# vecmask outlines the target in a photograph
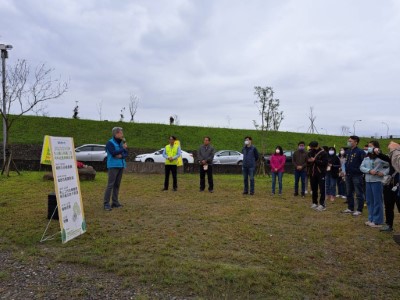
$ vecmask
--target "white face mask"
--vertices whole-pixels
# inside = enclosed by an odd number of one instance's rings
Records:
[[[249,145],[250,143],[250,141],[249,140],[245,140],[244,143],[245,145]]]
[[[277,148],[275,152],[278,154],[280,153],[280,150],[278,149]]]
[[[334,155],[334,151],[332,150],[330,150],[329,153],[330,155]]]

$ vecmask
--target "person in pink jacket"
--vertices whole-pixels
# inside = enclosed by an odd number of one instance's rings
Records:
[[[272,195],[276,194],[275,193],[276,179],[276,177],[278,177],[279,189],[279,195],[282,195],[282,179],[284,171],[284,166],[286,161],[286,157],[284,154],[281,146],[277,146],[275,150],[275,153],[273,153],[270,159],[270,163],[272,178]]]

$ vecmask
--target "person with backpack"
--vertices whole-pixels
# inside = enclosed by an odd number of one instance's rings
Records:
[[[309,170],[310,177],[310,181],[312,192],[312,204],[311,208],[320,211],[326,211],[325,196],[325,179],[326,171],[328,164],[328,156],[326,152],[320,147],[317,141],[313,141],[309,144],[310,150],[308,156],[308,160],[310,171]],[[318,188],[320,193],[319,204],[318,203]]]
[[[336,154],[336,149],[333,147],[329,147],[328,150],[328,162],[326,176],[326,198],[333,202],[335,200],[336,190],[337,181],[339,177],[340,161]]]

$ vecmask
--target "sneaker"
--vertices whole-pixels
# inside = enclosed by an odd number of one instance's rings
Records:
[[[381,228],[382,226],[383,225],[377,224],[376,224],[373,222],[371,222],[369,226],[373,228]]]
[[[363,212],[357,211],[356,211],[351,215],[356,216],[360,216],[362,213]]]
[[[368,221],[365,222],[366,227],[367,226],[369,226],[374,222],[372,222],[368,220]]]
[[[340,197],[343,199],[347,199],[347,197],[343,195]]]
[[[254,192],[250,192],[251,197],[253,194],[254,196]]]
[[[316,209],[316,210],[322,212],[320,211],[325,211],[326,209],[326,207],[322,205],[319,205]]]
[[[305,194],[308,194],[308,191],[306,189]]]
[[[337,198],[338,198],[342,195],[337,194],[336,197]]]
[[[199,189],[199,192],[204,192],[204,189]]]
[[[246,195],[249,193],[246,191],[245,191],[241,194]]]
[[[384,226],[379,230],[382,232],[391,232],[393,231],[393,227],[389,226],[390,225],[386,225]]]
[[[295,192],[294,195],[295,197],[299,195],[298,192]]]
[[[112,203],[111,208],[119,208],[123,206],[122,204],[118,203],[117,204],[113,204]]]
[[[343,210],[342,213],[351,214],[353,213],[353,211],[347,208],[348,209]]]
[[[303,194],[302,192],[301,197],[304,198],[305,196],[304,192]]]
[[[110,211],[113,209],[109,206],[104,206],[104,210],[106,211]]]
[[[209,190],[209,193],[213,193],[214,191],[213,190]]]
[[[318,205],[313,203],[310,208],[315,209],[319,206]]]

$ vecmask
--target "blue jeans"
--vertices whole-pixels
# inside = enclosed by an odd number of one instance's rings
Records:
[[[339,177],[337,181],[338,193],[341,196],[345,196],[346,194],[346,185],[345,181],[343,177]]]
[[[299,183],[299,179],[301,179],[301,194],[304,195],[306,186],[305,182],[306,180],[306,175],[307,175],[305,170],[295,170],[295,174],[294,172],[295,178],[295,187],[294,185],[295,194],[298,194]]]
[[[346,186],[347,194],[348,208],[352,211],[354,211],[354,194],[355,192],[356,196],[358,202],[358,206],[357,211],[362,212],[364,204],[363,182],[363,178],[362,175],[347,175],[346,178]]]
[[[366,198],[368,210],[368,220],[375,223],[376,224],[383,224],[384,219],[383,212],[383,187],[381,182],[367,182],[366,185]]]
[[[326,172],[326,195],[329,196],[335,196],[336,194],[336,190],[337,178],[333,178],[332,174],[328,172],[327,174]]]
[[[276,178],[277,176],[278,178],[279,190],[279,194],[283,193],[282,192],[282,182],[283,172],[272,172],[272,193],[275,194]]]
[[[254,193],[254,188],[255,184],[254,177],[255,167],[242,167],[242,170],[244,182],[244,193],[248,193],[249,191],[249,186],[248,182],[250,178],[250,193]]]

